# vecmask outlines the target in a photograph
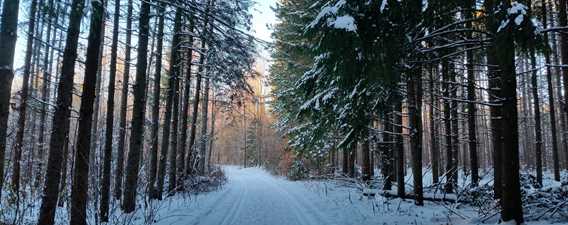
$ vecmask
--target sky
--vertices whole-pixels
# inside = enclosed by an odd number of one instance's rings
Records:
[[[265,41],[272,41],[270,36],[271,32],[267,26],[276,22],[276,17],[274,11],[269,7],[275,6],[277,0],[256,0],[257,4],[254,7],[252,11],[253,19],[253,28],[255,32],[256,37]]]

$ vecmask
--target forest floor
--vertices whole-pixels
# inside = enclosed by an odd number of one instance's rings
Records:
[[[191,196],[189,202],[187,197],[176,196],[160,206],[154,221],[160,225],[329,225],[404,224],[482,224],[477,208],[468,205],[426,201],[424,206],[415,206],[412,200],[403,200],[399,198],[386,198],[379,195],[370,198],[362,194],[362,188],[358,188],[354,185],[347,185],[340,181],[290,181],[282,177],[273,176],[261,168],[243,168],[232,166],[223,167],[229,182],[216,191]],[[483,219],[484,224],[497,224],[498,214]],[[525,223],[527,224],[553,224],[544,217],[542,221]],[[555,224],[568,224],[567,222]]]

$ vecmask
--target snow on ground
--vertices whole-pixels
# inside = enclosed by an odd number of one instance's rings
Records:
[[[228,166],[223,168],[228,178],[228,183],[217,191],[190,196],[176,196],[162,202],[155,220],[158,225],[325,225],[406,224],[478,224],[479,220],[474,208],[455,205],[447,205],[440,203],[426,202],[424,207],[415,206],[411,200],[403,200],[396,198],[389,199],[379,196],[371,198],[362,195],[359,189],[346,186],[334,181],[290,181],[280,177],[276,177],[259,168],[248,168],[244,169],[233,166]],[[544,221],[539,223],[532,222],[526,223],[530,225],[551,224]],[[489,224],[496,224],[496,219],[485,221]]]

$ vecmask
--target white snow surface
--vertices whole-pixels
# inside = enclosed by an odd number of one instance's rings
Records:
[[[439,203],[425,202],[425,206],[415,206],[411,200],[402,200],[398,198],[389,199],[379,196],[371,198],[362,195],[362,189],[346,186],[336,181],[291,181],[272,175],[260,168],[242,168],[234,166],[225,166],[224,170],[228,178],[228,183],[218,190],[213,192],[186,197],[175,196],[166,200],[168,202],[159,207],[155,224],[162,225],[321,225],[412,224],[479,224],[474,215],[474,210],[470,208],[460,209],[460,213],[471,219],[464,219],[449,212],[449,207]],[[525,224],[549,224],[543,221],[537,223],[531,222]],[[495,224],[496,221],[488,221],[487,224]]]

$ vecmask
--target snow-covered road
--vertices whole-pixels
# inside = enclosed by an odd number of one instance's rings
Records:
[[[246,225],[268,224],[273,225],[325,225],[339,224],[324,214],[325,210],[311,202],[308,197],[317,197],[317,193],[308,190],[306,186],[301,183],[292,182],[281,178],[275,177],[258,168],[251,168],[243,169],[236,167],[225,167],[225,172],[228,178],[228,183],[221,189],[215,192],[199,195],[192,201],[186,212],[179,213],[187,216],[174,216],[178,219],[166,218],[158,224],[224,225],[235,225],[239,224]]]
[[[305,181],[295,182],[274,176],[259,168],[248,168],[244,169],[228,165],[224,169],[229,181],[219,190],[197,195],[178,195],[159,202],[157,206],[157,216],[154,221],[159,225],[368,225],[384,225],[411,224],[415,225],[458,224],[479,224],[475,211],[468,207],[450,210],[451,206],[433,202],[426,202],[424,207],[415,206],[411,200],[404,200],[397,198],[387,199],[379,196],[373,200],[363,196],[358,188],[348,187],[336,182]],[[496,224],[496,218],[486,222],[492,224]],[[548,224],[544,221],[543,223],[527,223],[530,224]]]

